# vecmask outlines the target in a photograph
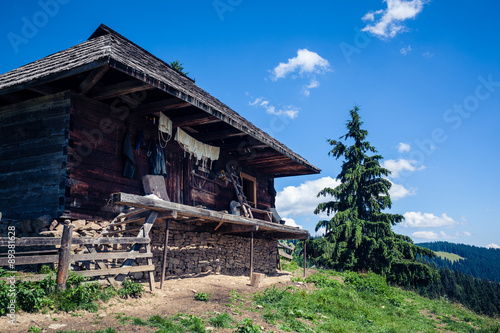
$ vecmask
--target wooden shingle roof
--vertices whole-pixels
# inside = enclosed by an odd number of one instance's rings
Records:
[[[0,99],[4,96],[57,80],[85,72],[106,65],[166,92],[202,110],[210,115],[219,119],[288,158],[290,162],[274,172],[276,176],[296,175],[320,173],[319,169],[311,164],[305,159],[260,129],[223,103],[196,85],[193,80],[173,69],[166,63],[106,26],[102,24],[87,41],[0,75]]]

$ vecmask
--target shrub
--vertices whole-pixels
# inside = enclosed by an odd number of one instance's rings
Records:
[[[260,333],[262,332],[262,328],[261,330],[260,326],[255,325],[251,319],[247,318],[245,318],[239,325],[237,329],[233,332],[242,333]]]
[[[124,279],[122,288],[118,290],[118,295],[123,298],[127,298],[129,297],[133,298],[137,298],[141,297],[144,292],[144,287],[139,283],[133,281],[128,278]]]
[[[196,300],[201,301],[207,302],[209,300],[210,296],[210,294],[206,294],[205,292],[199,292],[201,293],[196,293],[194,297]]]
[[[225,313],[222,313],[209,319],[209,321],[214,327],[221,328],[228,328],[232,326],[232,322],[234,321],[229,314]]]

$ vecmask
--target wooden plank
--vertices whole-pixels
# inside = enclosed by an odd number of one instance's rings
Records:
[[[280,249],[278,251],[279,255],[288,259],[293,260],[293,256]]]
[[[64,291],[66,288],[66,284],[68,276],[68,272],[70,263],[71,247],[71,243],[73,228],[75,226],[71,225],[65,225],[63,230],[63,234],[61,238],[61,246],[60,250],[59,257],[58,269],[56,279],[57,289],[60,291]]]
[[[113,277],[109,276],[108,275],[107,279],[110,284],[116,289],[120,288],[118,283]],[[106,264],[100,260],[95,260],[97,265],[98,265],[101,270],[107,270],[108,268]],[[92,254],[95,255],[97,254],[97,251],[94,246],[86,245],[87,250]]]
[[[160,211],[177,211],[179,216],[203,217],[208,221],[220,223],[218,222],[222,221],[235,224],[254,226],[259,226],[260,230],[276,231],[293,236],[299,239],[308,237],[308,231],[306,230],[261,220],[247,218],[230,214],[214,211],[186,205],[143,197],[138,195],[123,193],[114,193],[112,196],[112,203],[143,208],[147,208]]]
[[[126,229],[121,230],[107,231],[107,232],[102,234],[102,236],[107,236],[115,234],[124,233],[134,231],[140,230],[142,229],[142,225],[141,227]]]
[[[72,245],[103,245],[126,244],[146,244],[150,242],[150,238],[138,237],[95,238],[87,237],[80,238],[72,238]],[[61,237],[30,237],[28,238],[16,238],[15,243],[16,247],[27,246],[56,246],[61,244]],[[5,247],[9,245],[9,238],[5,237],[0,237],[0,247]]]
[[[71,255],[71,261],[83,261],[104,260],[119,259],[140,258],[152,258],[154,254],[150,253],[142,253],[120,252],[99,252],[95,253],[87,253],[75,254]],[[17,261],[17,256],[16,259]]]
[[[20,256],[16,255],[14,264],[15,266],[22,265],[41,264],[46,263],[54,263],[58,262],[59,258],[59,254],[55,254],[51,255],[46,255],[24,256]],[[0,258],[0,266],[8,266],[9,264],[8,262],[9,258]]]
[[[155,265],[144,265],[142,266],[136,266],[124,268],[111,268],[103,270],[74,271],[71,272],[81,276],[87,277],[96,276],[102,276],[118,274],[123,273],[127,274],[128,273],[140,272],[149,271],[155,271]],[[48,276],[48,274],[38,274],[32,275],[22,277],[16,276],[16,280],[29,281],[38,281],[42,280]],[[7,281],[8,277],[1,277],[0,281]]]
[[[106,275],[125,274],[136,272],[154,271],[155,269],[155,265],[142,265],[140,266],[123,267],[115,268],[111,268],[103,270],[96,270],[82,271],[74,272],[79,275],[86,276],[86,277],[91,276],[102,276]]]
[[[144,224],[136,237],[142,237],[146,238],[149,237],[149,233],[159,213],[152,210],[149,214]],[[133,263],[134,263],[135,259],[127,259],[121,264],[122,268],[128,268],[132,267]],[[138,253],[143,245],[138,243],[133,245],[129,252],[134,253]],[[118,281],[123,281],[125,274],[121,274],[117,275],[115,279]],[[152,281],[150,275],[150,283],[154,288],[154,280]],[[150,253],[150,247],[148,247],[149,243],[145,244]],[[154,279],[154,275],[152,278]],[[153,291],[153,289],[150,290]]]
[[[146,218],[144,217],[142,218],[138,218],[130,220],[126,220],[118,222],[114,222],[107,227],[111,227],[126,224],[133,223],[144,222]]]

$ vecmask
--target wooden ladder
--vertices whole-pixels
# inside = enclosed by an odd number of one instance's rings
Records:
[[[237,174],[233,166],[227,163],[226,168],[229,175],[237,196],[238,202],[240,203],[244,216],[248,218],[253,218],[252,209],[252,207],[248,204],[247,199],[243,192],[243,187],[240,182],[240,178]]]

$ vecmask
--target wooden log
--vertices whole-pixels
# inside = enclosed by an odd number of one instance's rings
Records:
[[[66,284],[68,276],[68,272],[70,263],[71,245],[72,234],[73,230],[73,225],[65,225],[63,230],[63,234],[61,238],[61,246],[60,250],[59,259],[58,269],[56,281],[57,285],[57,289],[60,291],[64,291],[66,288]]]
[[[251,276],[251,286],[254,287],[260,288],[261,284],[263,281],[265,277],[265,274],[259,273],[253,273]]]
[[[166,267],[167,262],[168,246],[168,242],[170,223],[170,219],[167,219],[166,221],[165,238],[163,256],[162,270],[162,274],[160,284],[160,289],[163,290],[163,283],[165,279]]]

